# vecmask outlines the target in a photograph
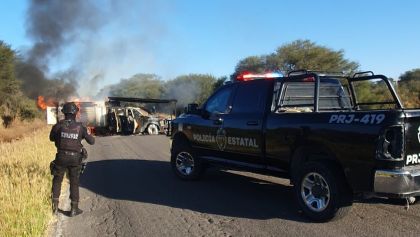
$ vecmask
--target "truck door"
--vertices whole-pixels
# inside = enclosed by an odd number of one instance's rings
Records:
[[[258,79],[260,80],[247,81],[238,83],[235,95],[234,95],[230,112],[223,117],[223,123],[220,129],[226,137],[225,157],[228,159],[237,161],[264,164],[262,150],[264,146],[263,129],[264,116],[267,109],[267,97],[273,81]],[[218,133],[221,134],[220,130]]]
[[[192,132],[192,145],[200,148],[201,156],[221,157],[224,152],[225,141],[218,132],[223,124],[224,117],[229,113],[231,100],[236,85],[232,84],[223,87],[209,98],[203,107],[203,116],[196,116],[193,123],[194,124],[191,128]]]
[[[283,82],[278,81],[274,88],[275,100],[273,100],[272,111],[268,114],[266,122],[266,149],[265,151],[268,165],[287,169],[289,164],[293,149],[299,141],[301,137],[307,137],[310,130],[310,125],[313,125],[312,117],[315,104],[315,82],[311,80],[310,81],[296,80]]]

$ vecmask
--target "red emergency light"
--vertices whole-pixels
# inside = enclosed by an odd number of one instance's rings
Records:
[[[281,77],[283,76],[282,74],[275,72],[270,72],[262,74],[256,74],[246,71],[244,71],[238,75],[236,79],[239,81],[247,81],[257,79],[269,79]]]

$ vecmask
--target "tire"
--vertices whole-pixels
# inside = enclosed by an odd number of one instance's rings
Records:
[[[204,170],[201,160],[196,156],[187,141],[183,140],[174,140],[171,151],[171,165],[172,169],[176,175],[178,177],[183,180],[196,180],[200,178]]]
[[[295,184],[295,193],[300,207],[306,216],[315,221],[320,222],[325,222],[333,220],[337,220],[345,216],[350,211],[353,200],[353,196],[351,190],[345,180],[344,175],[340,172],[340,168],[328,163],[318,162],[309,162],[304,164],[299,173],[297,181]]]
[[[147,133],[150,135],[158,135],[159,133],[159,129],[157,125],[155,124],[152,124],[148,125],[147,129]]]

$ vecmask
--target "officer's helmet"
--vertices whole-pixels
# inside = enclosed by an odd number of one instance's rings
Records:
[[[73,102],[68,102],[64,104],[62,109],[61,112],[63,112],[65,114],[76,114],[79,110],[78,106]]]

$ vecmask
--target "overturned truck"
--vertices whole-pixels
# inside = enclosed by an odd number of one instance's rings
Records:
[[[176,105],[177,101],[173,99],[149,99],[126,97],[108,97],[108,101],[84,102],[76,102],[80,109],[76,119],[81,122],[91,130],[96,133],[107,134],[121,134],[125,135],[136,134],[145,134],[156,135],[160,133],[168,134],[170,122],[176,115]],[[61,111],[61,105],[47,107],[47,124],[54,124],[64,117]],[[152,109],[144,107],[144,104],[170,104],[165,108],[172,111],[169,113],[157,113],[154,105]]]

